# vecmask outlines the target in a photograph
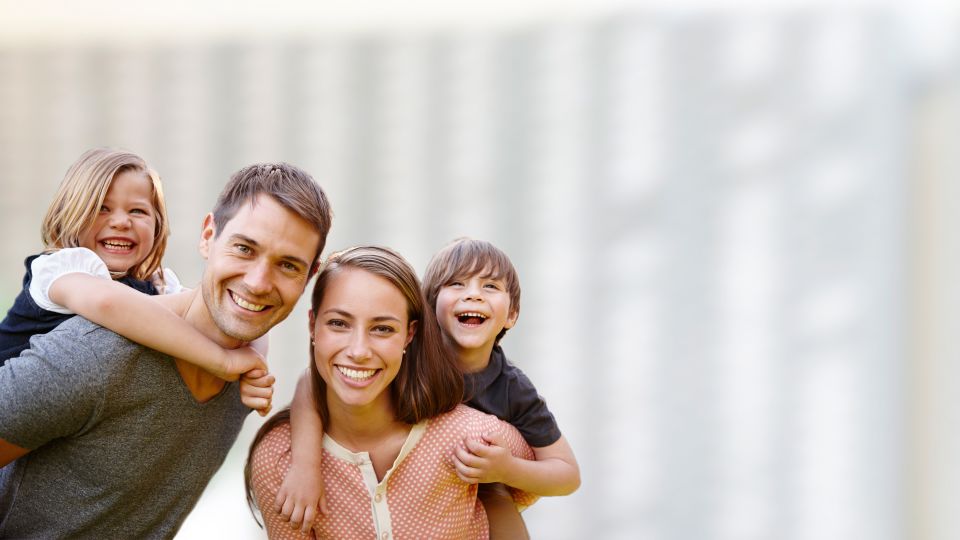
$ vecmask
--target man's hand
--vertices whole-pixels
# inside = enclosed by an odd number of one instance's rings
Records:
[[[273,386],[275,379],[273,375],[268,373],[263,369],[254,369],[243,374],[240,380],[240,393],[242,403],[248,407],[257,411],[260,416],[266,416],[270,411],[272,407],[272,402]]]
[[[456,449],[454,455],[454,464],[458,477],[462,480],[472,484],[498,482],[509,484],[514,457],[506,444],[502,435],[498,432],[484,434],[480,440],[472,438],[465,439],[464,445]]]

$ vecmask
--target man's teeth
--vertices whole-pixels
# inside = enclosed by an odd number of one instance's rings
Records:
[[[336,366],[339,371],[346,376],[354,380],[361,381],[365,380],[373,376],[376,372],[376,370],[361,370],[353,369],[342,366]]]
[[[113,241],[107,240],[109,241],[103,241],[104,245],[109,248],[120,249],[127,249],[133,246],[132,242]]]
[[[263,310],[267,307],[265,305],[261,305],[255,304],[248,302],[242,298],[235,294],[231,293],[232,298],[237,304],[245,309],[252,311],[258,312]]]

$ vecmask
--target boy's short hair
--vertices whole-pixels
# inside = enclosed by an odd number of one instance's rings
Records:
[[[436,311],[436,301],[441,288],[455,280],[479,274],[484,271],[483,276],[503,280],[510,299],[510,313],[519,312],[521,291],[518,273],[507,255],[490,242],[463,237],[454,240],[434,255],[428,265],[424,277],[423,284],[426,298],[432,309]],[[504,327],[497,336],[495,343],[499,342],[508,330]]]
[[[246,202],[261,194],[269,196],[311,224],[319,234],[319,242],[313,263],[318,260],[323,250],[332,221],[332,211],[325,193],[309,174],[296,166],[281,162],[256,164],[245,167],[233,174],[219,196],[212,212],[217,235],[224,229],[226,225]]]

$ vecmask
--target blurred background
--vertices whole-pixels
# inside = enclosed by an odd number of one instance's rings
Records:
[[[899,4],[788,2],[773,7],[757,2],[488,2],[480,6],[446,2],[354,3],[165,2],[161,5],[102,0],[80,3],[0,0],[0,230],[0,306],[8,308],[21,285],[23,258],[40,250],[39,222],[68,166],[90,146],[119,146],[141,154],[163,176],[173,232],[165,261],[190,285],[203,269],[196,248],[201,221],[229,174],[251,162],[287,160],[306,169],[326,188],[336,215],[327,251],[365,242],[396,247],[421,273],[432,253],[457,236],[489,239],[513,257],[523,284],[522,317],[503,343],[508,355],[537,384],[579,457],[584,483],[573,496],[543,499],[524,513],[533,538],[756,539],[960,539],[960,429],[960,309],[958,219],[960,196],[960,8],[942,2]],[[252,414],[226,461],[177,538],[264,538],[245,506],[241,469],[260,418]],[[271,333],[270,365],[278,377],[276,405],[288,403],[297,374],[307,363],[306,301]]]

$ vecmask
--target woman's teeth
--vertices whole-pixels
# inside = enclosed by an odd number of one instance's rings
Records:
[[[260,305],[251,303],[244,300],[244,299],[233,293],[231,293],[232,298],[237,304],[243,308],[251,311],[258,312],[263,310],[267,307],[264,305]]]
[[[344,375],[351,379],[358,381],[362,381],[367,379],[371,377],[375,374],[377,370],[361,370],[353,369],[342,366],[336,366],[339,371]]]

